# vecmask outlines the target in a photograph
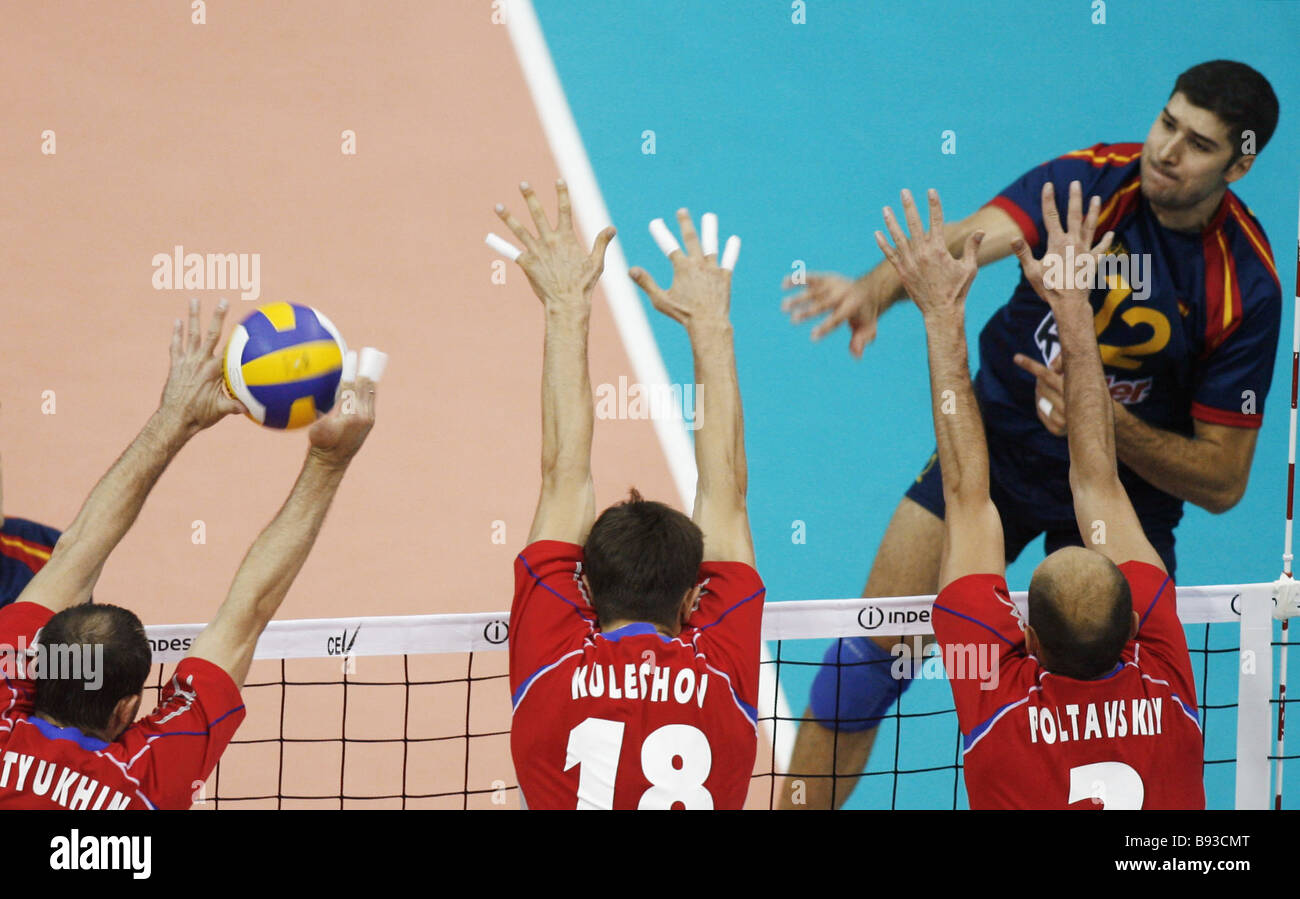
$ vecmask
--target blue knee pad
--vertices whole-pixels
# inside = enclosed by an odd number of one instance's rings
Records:
[[[891,672],[895,657],[868,638],[849,638],[836,641],[828,650],[812,686],[810,704],[813,717],[822,725],[846,732],[859,732],[877,727],[884,715],[910,685],[910,678],[896,679]]]

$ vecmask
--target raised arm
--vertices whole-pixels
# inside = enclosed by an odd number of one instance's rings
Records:
[[[200,332],[198,299],[190,300],[188,330],[178,318],[172,332],[170,371],[159,406],[142,430],[90,493],[78,514],[59,539],[50,558],[19,597],[20,601],[37,603],[57,612],[88,600],[110,554],[133,525],[146,498],[169,463],[191,437],[227,415],[244,410],[242,405],[228,396],[222,387],[221,360],[214,355],[226,311],[225,300],[219,302],[206,334]]]
[[[925,232],[910,192],[902,192],[903,211],[912,236],[910,241],[887,206],[884,212],[885,222],[896,247],[891,247],[879,230],[875,239],[923,315],[927,337],[933,413],[945,503],[945,542],[940,565],[939,589],[960,577],[977,573],[1004,574],[1005,566],[1003,536],[999,514],[990,498],[988,453],[981,415],[971,384],[964,321],[964,302],[977,270],[976,257],[984,235],[978,231],[968,234],[961,259],[954,258],[945,240],[941,205],[936,190],[929,191],[930,231]]]
[[[747,469],[742,412],[729,311],[731,271],[719,266],[716,251],[705,256],[688,210],[677,211],[685,252],[678,248],[669,255],[674,270],[670,290],[664,291],[643,268],[633,268],[628,273],[650,298],[655,308],[685,326],[692,348],[697,393],[695,447],[698,476],[693,519],[704,534],[704,561],[738,561],[755,566],[755,557],[747,510]]]
[[[860,358],[866,346],[875,339],[878,317],[908,294],[894,267],[885,260],[855,280],[837,274],[817,273],[808,275],[802,291],[783,301],[783,310],[789,313],[794,324],[823,315],[828,316],[812,330],[812,338],[817,341],[847,321],[851,330],[850,351]],[[959,258],[970,235],[980,231],[985,235],[978,249],[978,265],[983,266],[1011,255],[1011,242],[1020,236],[1020,229],[1011,216],[998,207],[990,205],[945,228],[945,242],[950,252]],[[798,286],[788,277],[783,287],[788,289]]]
[[[612,226],[600,231],[589,254],[579,243],[572,222],[570,198],[564,180],[557,181],[558,213],[556,226],[552,228],[534,192],[526,182],[520,186],[538,232],[535,237],[501,204],[496,212],[526,248],[517,260],[545,309],[545,336],[542,381],[542,486],[528,542],[546,539],[583,544],[595,518],[595,501],[590,462],[594,415],[588,363],[588,333],[592,293],[603,269],[605,251],[616,232]]]
[[[1164,569],[1163,562],[1147,538],[1117,473],[1114,417],[1111,397],[1104,377],[1089,298],[1097,259],[1109,247],[1112,235],[1108,234],[1097,247],[1091,248],[1101,202],[1094,196],[1085,219],[1079,182],[1071,183],[1065,231],[1061,225],[1050,180],[1043,188],[1043,211],[1048,241],[1044,258],[1064,263],[1073,258],[1081,267],[1072,284],[1070,276],[1062,279],[1065,283],[1049,286],[1045,279],[1046,270],[1041,260],[1035,260],[1022,240],[1014,247],[1029,283],[1051,308],[1057,324],[1062,354],[1064,399],[1069,408],[1068,444],[1070,460],[1069,476],[1077,524],[1084,541],[1117,564],[1136,559]],[[1059,264],[1055,270],[1070,271],[1067,264]]]
[[[212,622],[194,640],[188,655],[210,661],[227,671],[242,689],[260,635],[274,616],[313,547],[327,511],[349,465],[374,424],[375,383],[366,378],[359,378],[355,385],[343,383],[339,401],[329,415],[318,420],[309,431],[310,450],[292,492],[273,521],[263,530],[244,558],[226,598]]]

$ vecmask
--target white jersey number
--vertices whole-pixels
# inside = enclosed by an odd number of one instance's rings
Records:
[[[1069,804],[1089,799],[1104,809],[1117,810],[1141,810],[1144,798],[1144,785],[1138,771],[1123,762],[1102,762],[1075,767],[1070,770]]]
[[[687,809],[713,809],[713,798],[703,784],[712,769],[711,748],[703,732],[691,725],[673,724],[658,728],[644,739],[640,752],[642,772],[652,786],[642,794],[638,803],[639,809],[670,809],[678,802]],[[625,723],[592,717],[586,719],[571,730],[567,746],[565,771],[581,764],[576,809],[613,809],[615,782]]]

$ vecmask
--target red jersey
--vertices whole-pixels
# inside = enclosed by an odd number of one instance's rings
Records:
[[[184,659],[162,692],[159,706],[110,744],[71,727],[60,728],[32,714],[35,684],[30,678],[21,680],[12,654],[0,666],[0,809],[186,809],[211,773],[245,714],[238,688],[224,669],[197,657]],[[31,645],[38,630],[52,617],[52,611],[36,603],[20,602],[0,609],[0,643],[7,649]]]
[[[744,562],[706,562],[699,568],[703,589],[697,609],[679,636],[667,639],[652,625],[640,622],[602,633],[581,585],[582,547],[569,543],[541,540],[525,548],[515,563],[516,584],[510,623],[509,662],[513,709],[511,750],[524,803],[529,808],[563,809],[586,808],[743,808],[750,783],[757,749],[757,696],[764,587],[756,571]]]
[[[1119,566],[1130,586],[1134,609],[1140,616],[1139,634],[1126,646],[1113,673],[1087,682],[1050,673],[1026,652],[1022,622],[1001,575],[971,574],[949,584],[935,600],[933,622],[952,688],[964,745],[965,780],[971,809],[1204,809],[1203,746],[1192,670],[1183,628],[1177,615],[1174,582],[1164,571],[1143,562],[1131,561]]]

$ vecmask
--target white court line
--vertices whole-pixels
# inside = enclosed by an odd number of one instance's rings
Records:
[[[506,25],[545,133],[563,179],[567,181],[580,233],[589,244],[598,232],[612,223],[551,57],[531,0],[506,0]],[[651,388],[669,384],[667,370],[634,285],[628,276],[628,265],[617,237],[608,247],[601,285],[638,382]],[[685,509],[693,509],[697,476],[693,450],[678,408],[669,403],[671,414],[654,416],[652,422]],[[792,717],[783,690],[777,682],[773,664],[762,664],[758,710],[762,718],[788,720]],[[780,771],[788,770],[794,742],[794,726],[774,728],[765,722]],[[771,660],[766,644],[762,643],[762,662]]]

